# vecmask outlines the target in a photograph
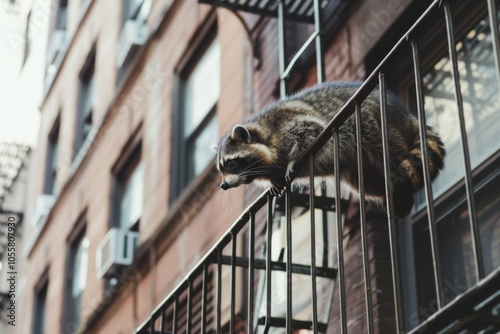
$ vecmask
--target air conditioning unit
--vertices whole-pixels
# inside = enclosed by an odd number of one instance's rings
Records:
[[[139,234],[140,233],[118,228],[111,228],[103,239],[99,244],[97,248],[97,257],[96,262],[97,268],[97,274],[100,279],[114,272],[114,270],[121,266],[129,265],[132,263],[139,239]]]
[[[120,34],[118,42],[118,46],[116,63],[118,68],[120,68],[129,61],[129,60],[139,47],[145,43],[147,39],[148,35],[148,30],[147,26],[143,21],[137,20],[127,20],[124,25]]]
[[[66,31],[64,30],[54,30],[52,33],[48,43],[47,50],[47,66],[51,66],[50,65],[55,63],[58,55],[64,48],[64,47],[66,40]]]
[[[54,204],[55,200],[55,195],[43,194],[39,196],[36,199],[34,211],[32,218],[32,225],[37,226],[42,225],[46,220]]]

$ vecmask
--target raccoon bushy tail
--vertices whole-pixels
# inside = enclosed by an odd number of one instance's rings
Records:
[[[395,212],[398,217],[404,217],[409,213],[413,205],[414,199],[413,194],[424,185],[421,144],[420,137],[417,137],[417,139],[410,149],[408,156],[402,160],[396,172],[397,175],[393,179],[394,200]],[[431,127],[426,127],[428,163],[431,181],[433,180],[444,166],[445,149],[441,140]]]

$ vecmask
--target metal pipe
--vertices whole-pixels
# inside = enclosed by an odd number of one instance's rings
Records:
[[[235,283],[236,277],[236,267],[235,263],[237,254],[236,253],[237,249],[237,245],[236,234],[232,232],[231,235],[231,270],[230,293],[230,328],[229,330],[230,334],[234,334],[235,324],[235,302],[236,281]]]
[[[216,249],[217,253],[217,299],[216,320],[216,332],[217,334],[221,334],[221,299],[222,290],[221,292],[222,286],[222,250],[219,248]]]
[[[475,271],[476,281],[479,282],[484,276],[484,268],[479,229],[477,224],[473,182],[472,177],[472,170],[470,160],[470,156],[464,112],[459,73],[457,56],[454,35],[451,9],[448,1],[444,1],[443,5],[446,24],[448,43],[449,54],[452,65],[452,73],[454,82],[455,98],[457,103],[460,129],[465,171],[465,183],[468,207],[470,227],[472,238],[472,245],[476,266]]]
[[[278,53],[279,61],[279,66],[280,78],[282,73],[284,73],[286,65],[286,50],[285,27],[285,5],[284,0],[278,0],[278,47],[279,55]],[[286,97],[287,89],[286,78],[282,78],[284,79],[280,79],[280,97],[282,98]]]
[[[254,305],[254,268],[255,256],[254,252],[255,244],[255,215],[252,213],[250,217],[249,233],[248,258],[248,320],[247,318],[248,329],[247,333],[252,334],[253,332]]]
[[[422,89],[422,83],[420,67],[418,41],[414,39],[410,41],[412,47],[414,70],[414,74],[419,125],[420,139],[422,156],[421,163],[422,161],[423,172],[428,218],[428,222],[430,234],[431,248],[434,273],[435,287],[438,305],[439,308],[443,307],[444,301],[441,283],[441,270],[438,247],[436,223],[435,218],[432,187],[428,162],[427,140],[426,127],[426,117],[424,107],[424,99]]]
[[[285,189],[285,206],[286,228],[286,275],[287,293],[286,316],[286,327],[287,333],[292,333],[292,321],[293,315],[292,302],[292,231],[291,208],[291,186],[287,185]]]
[[[187,310],[186,331],[187,333],[191,333],[192,329],[192,305],[193,293],[192,284],[193,279],[190,277],[188,281],[188,289],[187,294],[188,292],[187,305]]]
[[[336,216],[337,238],[337,251],[338,273],[337,277],[339,285],[339,296],[341,327],[341,333],[346,334],[347,332],[346,307],[346,298],[344,276],[343,242],[343,228],[341,208],[340,176],[339,149],[339,134],[337,129],[333,130],[334,146],[334,162],[335,186]]]
[[[323,37],[321,17],[322,12],[320,0],[314,0],[314,22],[316,37],[315,36],[316,54],[317,78],[317,82],[320,83],[325,81],[325,68],[323,47],[323,43],[322,39]]]
[[[314,168],[314,156],[312,153],[309,157],[309,164],[310,168],[309,179],[309,184],[310,192],[309,197],[310,219],[310,231],[311,235],[310,239],[311,251],[311,289],[312,311],[313,333],[316,334],[318,333],[318,318],[317,295],[316,266],[316,243],[315,200]]]
[[[272,299],[271,289],[272,281],[272,271],[271,267],[272,263],[272,242],[273,210],[273,198],[269,193],[267,196],[267,218],[266,233],[267,237],[266,244],[266,304],[266,319],[264,331],[264,334],[268,333],[270,329],[272,313],[271,307]]]
[[[401,300],[401,293],[399,273],[399,262],[396,237],[394,211],[392,193],[391,167],[389,151],[388,131],[386,110],[387,108],[387,94],[386,81],[383,72],[379,72],[380,107],[381,111],[381,123],[382,135],[383,153],[387,208],[389,234],[391,261],[394,298],[396,329],[398,334],[403,332]]]
[[[365,304],[367,327],[367,332],[371,334],[373,333],[373,315],[371,293],[371,278],[369,264],[369,258],[367,242],[366,209],[365,211],[365,189],[364,185],[363,160],[362,127],[361,108],[360,104],[356,99],[355,104],[356,126],[357,158],[358,176],[359,202],[360,212],[359,210],[360,218],[361,237],[363,268],[365,296]]]
[[[491,29],[492,35],[492,39],[494,55],[494,59],[497,77],[497,83],[500,87],[500,40],[499,25],[499,21],[497,15],[498,11],[496,1],[492,0],[487,0],[488,8],[489,21]]]
[[[204,334],[206,333],[206,324],[207,302],[207,290],[208,272],[208,268],[206,262],[203,266],[202,288],[202,298],[201,319],[201,333]]]

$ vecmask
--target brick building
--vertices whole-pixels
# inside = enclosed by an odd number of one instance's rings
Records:
[[[294,329],[313,327],[310,293],[309,209],[293,210],[293,239],[285,237],[288,212],[280,200],[266,214],[275,227],[268,230],[265,210],[240,214],[262,192],[253,187],[217,193],[218,180],[209,146],[238,122],[279,96],[281,67],[279,62],[281,51],[287,63],[314,30],[311,19],[312,1],[291,2],[286,10],[301,12],[295,17],[291,14],[285,24],[285,44],[279,38],[280,24],[275,17],[280,2],[246,4],[258,14],[232,11],[237,6],[218,1],[216,8],[193,0],[123,1],[86,0],[57,2],[52,8],[39,145],[36,163],[39,173],[32,183],[32,192],[49,210],[41,215],[25,249],[28,258],[26,307],[32,309],[23,320],[21,333],[131,333],[149,318],[155,331],[177,329],[230,332],[255,326],[260,332],[266,322],[276,334],[284,331],[289,281],[280,271],[289,273],[284,258],[293,251],[293,306]],[[478,278],[499,270],[498,195],[493,186],[498,183],[498,67],[497,40],[488,23],[488,2],[451,1],[472,162],[483,271]],[[428,27],[417,30],[421,49],[423,85],[428,122],[443,136],[448,152],[447,169],[434,185],[435,206],[445,303],[476,285],[473,236],[468,228],[467,204],[458,126],[453,111],[452,61],[447,57],[445,21],[437,14],[430,17]],[[341,1],[323,2],[323,42],[324,70],[327,80],[365,80],[398,40],[433,1]],[[342,207],[342,226],[328,203],[336,191],[328,187],[316,191],[326,199],[323,209],[315,211],[322,240],[316,244],[323,263],[318,270],[320,331],[337,332],[345,315],[349,332],[366,332],[365,295],[359,209],[356,201],[336,201],[335,209]],[[435,303],[432,258],[423,191],[411,215],[398,223],[397,233],[401,289],[403,307],[402,326],[408,331],[423,322],[441,306]],[[374,333],[395,333],[391,252],[385,210],[367,205],[366,218],[370,294]],[[389,88],[398,93],[413,112],[417,113],[411,50],[398,52],[384,68]],[[317,80],[317,54],[309,50],[296,59],[296,66],[286,77],[288,93],[309,86]],[[338,271],[335,223],[340,227],[344,256],[343,277]],[[345,308],[339,301],[338,277],[345,278]],[[263,274],[268,253],[274,262],[272,279]],[[264,294],[273,287],[272,305]],[[274,322],[263,316],[269,308]],[[299,204],[304,194],[293,194]],[[241,225],[248,218],[256,224]],[[267,197],[259,197],[256,203],[264,203]]]

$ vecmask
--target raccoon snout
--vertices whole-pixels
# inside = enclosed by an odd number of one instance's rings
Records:
[[[230,185],[225,181],[224,181],[220,184],[220,188],[224,190],[226,190],[230,188]]]

